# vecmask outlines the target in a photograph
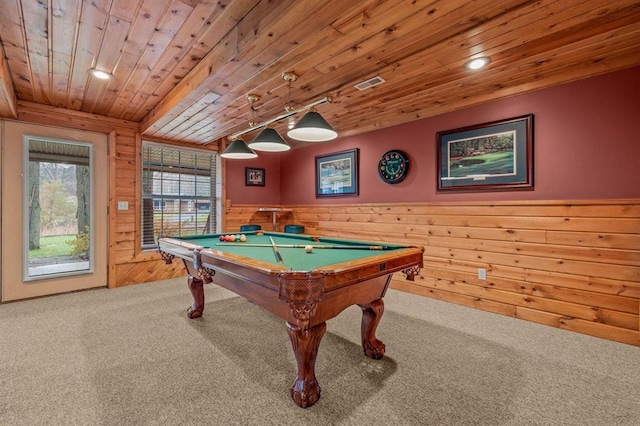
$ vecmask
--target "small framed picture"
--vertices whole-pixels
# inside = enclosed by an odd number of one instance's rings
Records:
[[[246,167],[245,170],[246,177],[245,186],[265,186],[265,168],[252,168]]]

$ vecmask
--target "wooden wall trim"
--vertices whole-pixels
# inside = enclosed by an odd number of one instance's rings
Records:
[[[125,120],[118,119],[72,110],[19,100],[17,104],[18,108],[18,120],[34,123],[57,126],[110,134],[112,130],[117,129],[122,132],[134,132],[139,130],[139,124]]]
[[[17,118],[17,96],[12,81],[12,76],[8,61],[6,59],[4,46],[0,43],[0,116],[3,117]]]
[[[135,201],[134,208],[135,212],[141,212],[142,206],[142,201],[141,197],[142,191],[142,185],[141,181],[142,171],[142,138],[139,132],[135,134],[135,176],[136,176],[135,183]],[[134,220],[134,256],[138,256],[141,252],[141,220]]]
[[[116,158],[117,136],[116,130],[112,130],[109,134],[108,139],[108,177],[109,181],[108,188],[108,218],[109,222],[108,239],[108,256],[107,287],[112,288],[116,287],[115,253],[116,239],[115,228],[116,230],[116,188],[115,184],[116,168]]]

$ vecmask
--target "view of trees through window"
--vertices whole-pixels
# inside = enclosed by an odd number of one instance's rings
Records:
[[[27,237],[28,247],[29,275],[32,276],[78,270],[78,265],[51,268],[50,265],[69,265],[88,261],[90,249],[90,196],[91,192],[90,169],[90,146],[48,141],[32,140],[29,144],[28,185],[27,190],[28,216],[29,220]]]

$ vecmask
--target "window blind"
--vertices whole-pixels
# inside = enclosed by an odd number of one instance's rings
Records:
[[[214,153],[165,146],[143,141],[142,152],[142,183],[141,240],[142,248],[153,248],[160,236],[185,236],[213,232],[217,229],[216,180],[216,157]]]

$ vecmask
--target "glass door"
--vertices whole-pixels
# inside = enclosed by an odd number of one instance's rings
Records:
[[[9,301],[97,287],[107,287],[108,225],[108,135],[85,131],[6,121],[2,128],[2,212],[1,301]]]
[[[25,164],[24,203],[23,210],[28,218],[24,223],[23,245],[25,262],[23,262],[23,280],[27,281],[87,273],[93,271],[92,246],[93,214],[89,207],[92,203],[92,173],[93,153],[92,144],[54,140],[37,137],[25,137]]]

